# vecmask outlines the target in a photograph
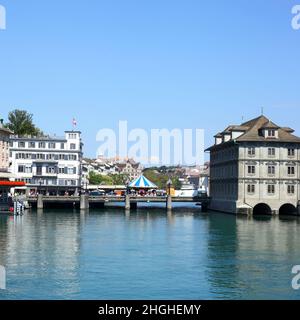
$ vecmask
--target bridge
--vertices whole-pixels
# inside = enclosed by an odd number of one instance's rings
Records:
[[[173,203],[196,203],[202,206],[202,210],[206,211],[210,202],[210,198],[205,196],[193,197],[150,196],[133,196],[129,195],[123,196],[90,196],[85,194],[80,196],[46,196],[42,195],[34,196],[30,196],[26,199],[30,205],[39,209],[43,209],[47,207],[53,206],[58,207],[70,207],[79,208],[82,210],[86,210],[92,207],[96,207],[101,208],[105,207],[105,204],[124,204],[125,210],[136,209],[139,203],[161,203],[165,204],[168,210],[172,210]]]

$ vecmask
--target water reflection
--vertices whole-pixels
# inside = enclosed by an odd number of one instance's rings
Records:
[[[231,299],[240,297],[240,291],[244,291],[244,284],[238,280],[238,264],[237,260],[238,242],[237,240],[238,234],[237,222],[236,217],[229,215],[225,216],[221,214],[216,214],[212,213],[209,218],[209,223],[208,254],[208,281],[210,285],[210,289],[217,297],[222,299],[231,298]]]
[[[290,289],[292,265],[300,264],[299,242],[300,220],[295,218],[238,218],[230,215],[211,213],[201,213],[198,208],[179,208],[167,213],[165,209],[157,208],[146,208],[129,211],[108,208],[103,210],[74,212],[54,211],[41,211],[29,213],[22,217],[0,216],[0,264],[7,266],[8,280],[8,290],[0,293],[1,299],[222,299],[247,299],[252,298],[297,299],[296,292]]]
[[[77,214],[67,214],[62,213],[53,215],[49,212],[37,212],[39,213],[18,217],[1,217],[2,225],[5,230],[5,240],[1,237],[0,261],[7,267],[8,287],[15,288],[8,293],[12,298],[17,297],[22,291],[22,299],[29,298],[39,299],[45,295],[44,290],[49,289],[49,284],[52,283],[53,294],[58,298],[64,298],[67,293],[71,293],[78,292],[78,252],[80,251],[79,230],[79,226],[80,220]],[[22,283],[21,287],[15,286],[18,283]]]

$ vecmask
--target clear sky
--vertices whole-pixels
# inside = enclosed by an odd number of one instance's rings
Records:
[[[212,136],[225,127],[259,115],[263,106],[267,116],[280,125],[292,126],[300,136],[300,83],[299,78],[300,58],[300,31],[291,29],[292,9],[300,0],[132,0],[89,0],[83,1],[59,0],[0,0],[7,12],[7,31],[0,31],[0,114],[6,119],[8,111],[14,108],[26,109],[34,114],[35,123],[46,132],[61,135],[65,129],[70,129],[73,116],[78,120],[78,129],[83,131],[86,155],[94,156],[97,148],[96,133],[101,127],[116,128],[119,120],[129,120],[129,128],[204,128],[206,133],[206,146],[213,142]]]

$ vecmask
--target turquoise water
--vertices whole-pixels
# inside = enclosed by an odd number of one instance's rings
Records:
[[[6,266],[7,276],[7,291],[0,291],[0,299],[268,299],[300,299],[300,292],[291,289],[292,274],[291,270],[294,265],[300,264],[300,220],[296,218],[263,218],[259,219],[239,218],[230,215],[211,213],[201,213],[197,207],[175,209],[173,213],[168,215],[162,208],[146,208],[126,214],[123,209],[106,209],[84,213],[69,211],[49,211],[28,213],[22,217],[0,216],[0,265]]]

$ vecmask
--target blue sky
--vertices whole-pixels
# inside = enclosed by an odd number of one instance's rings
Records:
[[[291,9],[296,4],[300,4],[300,0],[218,0],[214,1],[186,0],[89,0],[85,1],[51,0],[0,0],[0,4],[7,8],[7,31],[0,31],[0,113],[4,119],[12,108],[26,109],[34,114],[35,123],[46,132],[60,134],[66,129],[70,129],[73,116],[78,120],[78,128],[83,131],[86,155],[94,156],[97,148],[96,133],[101,128],[116,128],[119,120],[129,120],[129,128],[204,128],[206,133],[206,145],[212,144],[214,134],[227,126],[259,115],[263,105],[266,115],[279,124],[293,127],[300,136],[299,70],[300,64],[300,32],[291,28]]]

